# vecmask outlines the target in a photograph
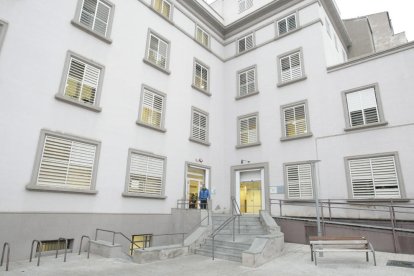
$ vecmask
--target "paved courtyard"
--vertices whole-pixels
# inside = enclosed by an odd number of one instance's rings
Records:
[[[282,255],[276,259],[258,268],[250,268],[244,267],[239,263],[217,259],[213,261],[211,258],[197,255],[191,255],[165,261],[146,264],[138,264],[120,259],[109,259],[94,255],[88,260],[84,252],[80,257],[76,254],[69,254],[67,262],[63,264],[63,255],[56,259],[52,256],[42,257],[40,267],[36,267],[36,262],[21,261],[10,263],[10,272],[4,272],[4,265],[1,269],[0,275],[58,276],[97,275],[101,276],[112,275],[122,276],[137,275],[165,276],[210,275],[224,276],[229,275],[261,275],[265,276],[276,275],[288,276],[292,275],[320,275],[333,276],[350,275],[354,276],[367,275],[379,276],[383,275],[414,276],[414,268],[406,268],[386,266],[387,260],[393,260],[414,261],[414,255],[408,255],[377,252],[377,267],[373,266],[372,257],[369,263],[366,262],[364,253],[325,253],[325,257],[319,259],[318,267],[310,259],[309,247],[305,245],[291,244],[286,244]]]

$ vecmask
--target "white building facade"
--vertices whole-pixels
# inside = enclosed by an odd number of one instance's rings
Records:
[[[411,107],[414,97],[410,92],[414,90],[414,44],[410,43],[349,60],[347,54],[352,42],[332,0],[262,1],[217,1],[210,6],[203,1],[131,0],[60,0],[58,8],[53,0],[29,1],[6,0],[0,3],[0,90],[3,99],[0,104],[2,134],[0,152],[0,233],[3,238],[22,246],[33,239],[46,239],[52,235],[78,236],[102,226],[138,233],[174,232],[180,228],[169,215],[179,200],[190,200],[204,183],[211,190],[211,210],[226,213],[231,209],[231,196],[235,197],[243,212],[252,213],[270,209],[270,198],[300,200],[312,199],[317,184],[320,198],[370,200],[394,199],[401,200],[414,197],[414,174],[410,168],[414,163],[414,111]]]

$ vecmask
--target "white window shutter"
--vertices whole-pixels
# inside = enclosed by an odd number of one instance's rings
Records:
[[[111,9],[111,7],[101,1],[97,0],[84,0],[83,3],[79,21],[81,24],[91,29],[104,36],[106,36],[109,22],[109,18]]]
[[[305,105],[298,105],[300,106],[291,107],[284,109],[285,129],[285,137],[289,137],[306,134],[308,130]]]
[[[255,116],[253,117],[245,118],[240,120],[239,125],[240,123],[240,144],[243,145],[254,143],[258,142],[257,123],[257,117]]]
[[[254,47],[254,43],[253,34],[250,34],[238,40],[238,52],[241,53],[250,49]]]
[[[292,165],[286,166],[286,170],[288,190],[288,199],[309,199],[313,198],[313,192],[312,175],[311,164],[302,164],[298,165]]]
[[[243,96],[252,93],[256,92],[255,68],[239,73],[239,96]]]
[[[302,69],[301,59],[301,55],[300,51],[285,57],[280,58],[281,73],[281,77],[282,83],[285,82],[291,81],[302,77],[303,74]]]
[[[131,156],[129,172],[129,181],[128,192],[133,193],[140,193],[152,195],[162,195],[163,188],[164,166],[164,160],[144,155],[132,153]]]
[[[205,142],[209,141],[208,140],[207,133],[208,129],[207,116],[198,112],[194,111],[193,113],[192,128],[192,138]]]
[[[150,34],[150,38],[148,50],[148,60],[157,65],[165,69],[167,68],[168,50],[168,43],[167,43],[161,39],[152,34]]]
[[[282,19],[277,22],[279,35],[281,35],[296,29],[297,25],[296,22],[296,15],[294,14],[292,15]]]
[[[196,62],[195,64],[194,83],[195,86],[203,90],[208,91],[208,76],[209,78],[208,68],[207,68],[200,64]]]
[[[141,111],[141,121],[147,124],[160,128],[162,127],[162,116],[164,101],[164,97],[161,96],[146,89],[144,89],[143,99]]]
[[[348,107],[350,123],[351,127],[362,125],[370,124],[379,122],[379,117],[375,92],[374,88],[370,88],[364,90],[353,92],[346,95]]]

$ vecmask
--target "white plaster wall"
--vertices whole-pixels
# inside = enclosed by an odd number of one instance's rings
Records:
[[[335,65],[341,63],[345,61],[342,54],[342,51],[344,48],[341,41],[338,36],[329,17],[328,16],[322,6],[320,8],[320,17],[323,24],[322,30],[324,43],[325,52],[326,60],[326,65],[329,66]],[[326,20],[329,21],[330,35],[327,32],[326,24]],[[336,38],[338,47],[335,46],[335,36]]]
[[[271,21],[268,25],[260,29],[255,32],[255,39],[256,45],[259,45],[263,43],[267,42],[273,38],[274,38],[275,34],[275,24],[272,22]]]
[[[175,24],[180,28],[187,32],[189,34],[193,34],[194,36],[196,26],[197,25],[184,14],[179,9],[175,8],[173,14],[173,18],[174,24]]]

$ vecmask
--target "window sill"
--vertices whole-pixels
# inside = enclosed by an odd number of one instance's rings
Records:
[[[390,203],[392,199],[393,202],[410,202],[410,199],[398,198],[384,198],[382,199],[348,199],[345,201],[352,203],[382,203],[380,202],[386,203]]]
[[[92,35],[106,43],[111,44],[112,42],[112,40],[111,39],[101,35],[102,34],[97,33],[85,26],[74,20],[72,20],[71,23],[76,27]]]
[[[247,49],[241,52],[236,52],[238,53],[234,56],[237,57],[238,57],[245,54],[250,52],[256,49],[257,48],[255,44],[253,47],[252,45],[252,48]]]
[[[26,189],[30,191],[37,191],[54,192],[73,193],[79,194],[83,194],[94,195],[98,193],[98,191],[96,190],[85,190],[79,189],[67,188],[48,186],[42,186],[38,185],[28,184],[27,186],[26,184]]]
[[[162,72],[168,75],[172,74],[171,73],[168,69],[163,68],[153,63],[145,58],[144,57],[143,62]]]
[[[281,83],[279,82],[277,85],[278,88],[284,87],[285,86],[296,83],[307,79],[307,76],[305,76],[307,75],[303,76],[299,78],[289,81]]]
[[[56,94],[55,97],[58,100],[71,104],[87,109],[92,110],[90,111],[101,112],[102,110],[102,108],[97,106],[91,105],[74,100],[71,99],[71,98],[64,96],[61,94]]]
[[[371,128],[379,127],[388,125],[388,122],[384,121],[386,122],[382,122],[370,124],[360,126],[352,127],[348,127],[343,130],[346,132],[360,130]]]
[[[280,141],[284,142],[287,141],[302,139],[312,137],[313,135],[312,133],[308,133],[306,134],[300,135],[289,137],[284,137],[280,138]]]
[[[205,141],[199,140],[191,137],[190,136],[189,141],[194,142],[205,146],[209,146],[212,144],[210,143]]]
[[[252,147],[259,146],[261,145],[261,142],[255,142],[257,143],[252,143],[244,145],[238,145],[234,148],[239,149]]]
[[[140,121],[136,121],[136,124],[140,126],[141,126],[154,130],[164,133],[167,131],[165,128],[161,128],[150,125]]]
[[[213,95],[207,91],[202,89],[198,87],[193,84],[192,83],[191,87],[196,90],[210,97]]]
[[[145,194],[135,193],[123,192],[122,195],[124,197],[140,198],[155,199],[165,199],[168,197],[166,196],[153,195]]]
[[[241,95],[236,96],[235,99],[235,100],[239,100],[253,96],[258,95],[259,93],[259,91],[254,91],[256,92],[249,93],[245,95],[239,96]]]
[[[210,45],[205,45],[196,39],[194,37],[193,40],[208,51],[211,52]]]

